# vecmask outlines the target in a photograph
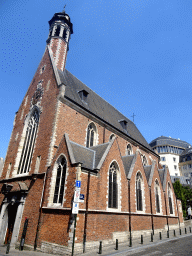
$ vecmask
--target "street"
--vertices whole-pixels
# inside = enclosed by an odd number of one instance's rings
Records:
[[[130,256],[128,255],[135,256],[137,255],[142,256],[151,256],[155,255],[160,256],[172,256],[170,255],[176,256],[174,255],[183,256],[191,256],[192,254],[192,249],[191,245],[192,241],[192,236],[190,235],[191,236],[186,236],[181,238],[175,239],[168,242],[160,243],[153,246],[149,246],[149,245],[142,247],[144,248],[139,248],[138,250],[119,252],[111,254],[108,254],[108,256]]]

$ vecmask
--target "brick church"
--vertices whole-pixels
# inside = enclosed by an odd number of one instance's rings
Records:
[[[148,232],[154,232],[164,229],[170,229],[175,226],[183,223],[181,203],[176,199],[168,170],[161,167],[159,163],[159,157],[148,144],[133,122],[127,118],[68,71],[65,67],[70,38],[73,33],[73,26],[69,16],[64,12],[56,13],[49,22],[49,34],[45,51],[38,68],[15,117],[14,124],[0,181],[0,243],[5,244],[10,242],[11,246],[17,246],[20,242],[22,236],[25,220],[29,220],[25,238],[25,245],[46,252],[58,254],[71,254],[74,235],[74,224],[76,228],[74,243],[76,251],[88,250],[98,245],[98,241],[108,244],[113,243],[117,237],[120,242],[128,241],[129,237]],[[81,193],[85,197],[78,203],[79,209],[76,216],[72,211],[76,180],[81,181]]]

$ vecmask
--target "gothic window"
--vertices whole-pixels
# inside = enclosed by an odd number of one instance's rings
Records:
[[[63,156],[58,160],[57,171],[56,180],[54,194],[53,203],[57,203],[62,204],[63,200],[64,190],[65,181],[66,171],[66,160],[64,156]]]
[[[156,179],[155,184],[155,194],[156,208],[156,212],[159,213],[160,213],[160,189],[158,181]]]
[[[127,147],[127,153],[126,151],[127,155],[132,155],[132,148],[130,144],[128,144]]]
[[[146,166],[147,164],[147,159],[145,155],[144,154],[142,161],[143,161],[143,165]]]
[[[168,200],[169,206],[170,214],[173,214],[173,209],[172,198],[171,187],[169,183],[168,184]]]
[[[109,172],[109,183],[108,200],[108,208],[118,208],[118,181],[117,183],[118,175],[118,169],[115,163],[113,163],[110,165]]]
[[[96,125],[95,127],[94,123],[90,123],[87,129],[87,138],[86,147],[88,147],[88,148],[96,145],[96,134],[97,136],[96,131]]]
[[[29,120],[25,136],[24,144],[23,147],[20,160],[18,169],[17,174],[19,174],[28,173],[29,171],[32,158],[33,151],[36,137],[39,120],[39,114],[37,110],[34,110],[34,111]]]
[[[140,172],[138,172],[136,176],[136,199],[137,207],[137,211],[143,211],[143,207],[142,198],[143,197],[142,192],[142,177]]]
[[[113,140],[112,139],[116,136],[113,134],[111,134],[109,140],[109,142]]]

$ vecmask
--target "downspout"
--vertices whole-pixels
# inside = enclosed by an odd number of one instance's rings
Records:
[[[152,230],[154,236],[154,226],[153,215],[152,204],[152,200],[151,187],[149,187],[150,193],[150,201],[151,215],[152,229]]]
[[[131,229],[132,231],[131,224],[131,206],[130,201],[131,203],[130,196],[130,180],[128,180],[128,198],[129,202],[128,200],[129,210],[129,233],[131,238]]]
[[[87,225],[88,211],[89,199],[89,195],[90,179],[90,170],[88,173],[87,189],[86,204],[85,218],[84,227],[83,242],[83,253],[85,253],[86,241],[87,229]]]
[[[43,201],[45,193],[46,180],[47,174],[48,172],[50,167],[48,167],[46,173],[45,171],[44,179],[43,188],[41,197],[40,206],[39,215],[37,227],[36,231],[36,235],[34,245],[34,250],[36,250],[37,246],[38,239],[39,237],[38,238],[39,234],[39,231],[40,221],[42,213],[42,208],[44,200]]]
[[[180,224],[179,213],[178,208],[177,199],[176,197],[176,202],[177,210],[178,218],[179,228],[180,230]]]
[[[167,206],[166,195],[164,191],[165,206],[166,212],[167,224],[168,230],[169,232],[169,226],[168,219]]]

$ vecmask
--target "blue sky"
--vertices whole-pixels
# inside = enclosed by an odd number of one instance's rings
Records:
[[[179,138],[192,144],[192,136],[191,132],[192,122],[192,38],[192,0],[186,0],[107,0],[67,0],[63,1],[57,0],[0,0],[0,84],[1,88],[0,99],[1,106],[0,111],[1,126],[0,131],[0,157],[5,157],[13,125],[14,116],[20,105],[22,100],[33,77],[44,52],[49,31],[48,22],[55,12],[60,12],[67,3],[66,12],[70,15],[74,30],[70,43],[66,68],[74,75],[130,119],[135,114],[135,123],[148,142],[161,135]]]

